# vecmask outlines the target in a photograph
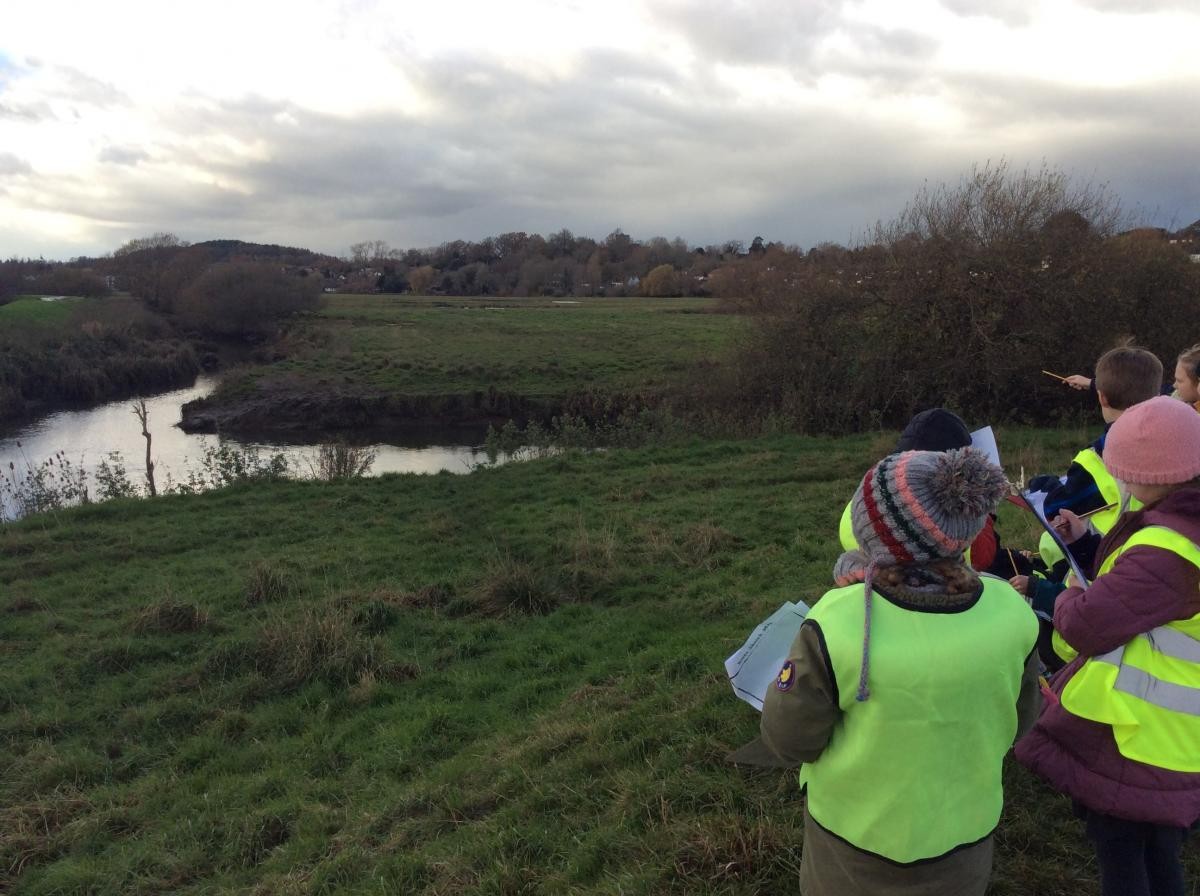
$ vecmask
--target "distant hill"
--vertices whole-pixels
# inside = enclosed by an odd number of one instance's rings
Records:
[[[319,266],[338,262],[335,257],[314,252],[305,248],[280,246],[276,244],[262,244],[233,239],[201,241],[192,246],[205,249],[210,253],[213,261],[227,261],[233,259],[263,261],[277,261],[282,264],[293,266]]]

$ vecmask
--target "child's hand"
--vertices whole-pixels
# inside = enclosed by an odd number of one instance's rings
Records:
[[[860,568],[846,571],[835,571],[834,581],[837,586],[841,587],[865,581],[865,570]]]
[[[866,571],[870,561],[859,549],[842,554],[834,565],[833,576],[835,584],[841,587],[864,581]]]
[[[1025,575],[1016,575],[1009,579],[1009,583],[1017,592],[1028,600],[1028,594],[1029,576]]]
[[[1064,509],[1058,512],[1054,518],[1050,521],[1052,526],[1061,539],[1068,545],[1076,541],[1087,532],[1087,523],[1070,510]]]
[[[1078,374],[1069,376],[1064,379],[1065,384],[1077,390],[1087,390],[1091,387],[1092,379]]]

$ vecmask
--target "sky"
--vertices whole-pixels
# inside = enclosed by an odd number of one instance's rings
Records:
[[[564,228],[599,239],[618,228],[638,239],[679,236],[694,246],[762,237],[807,247],[826,241],[852,243],[877,221],[888,221],[924,184],[957,183],[975,166],[1003,160],[1014,170],[1047,166],[1108,189],[1141,224],[1179,228],[1200,218],[1200,7],[1198,0],[861,0],[504,0],[286,0],[209,0],[202,4],[138,0],[5,2],[0,37],[0,256],[68,257],[109,253],[128,239],[166,230],[188,241],[233,237],[346,255],[352,242],[377,239],[405,249],[517,231],[548,233]]]

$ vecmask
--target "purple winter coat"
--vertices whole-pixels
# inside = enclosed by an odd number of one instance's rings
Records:
[[[1047,701],[1033,729],[1014,746],[1017,759],[1053,786],[1095,812],[1132,820],[1187,828],[1200,817],[1200,773],[1176,772],[1132,760],[1120,755],[1110,726],[1074,716],[1058,702]],[[1052,687],[1058,695],[1088,657],[1111,651],[1155,627],[1200,613],[1200,569],[1172,552],[1139,545],[1122,554],[1111,570],[1086,589],[1070,587],[1056,599],[1053,625],[1080,655],[1054,676]],[[1137,530],[1154,525],[1168,527],[1200,545],[1200,488],[1188,486],[1141,510],[1123,514],[1101,543],[1096,553],[1096,568]]]

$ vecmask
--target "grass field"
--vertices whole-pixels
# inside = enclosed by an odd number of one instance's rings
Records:
[[[470,474],[244,486],[198,496],[97,504],[0,528],[0,737],[0,890],[24,894],[117,893],[692,894],[794,892],[801,847],[800,806],[793,774],[736,770],[722,757],[756,732],[756,714],[732,696],[721,663],[752,627],[785,599],[815,599],[828,586],[840,511],[863,469],[895,439],[888,434],[831,440],[792,437],[563,455]],[[1066,802],[1011,766],[992,893],[1070,896],[1096,889],[1090,852]],[[1083,433],[1000,432],[1001,451],[1031,472],[1064,465]],[[1009,543],[1027,529],[1006,506],[999,527]]]
[[[79,298],[69,298],[54,302],[45,302],[35,296],[19,296],[14,301],[0,306],[0,336],[3,328],[9,326],[35,326],[43,328],[52,328],[59,327],[69,322],[81,306],[93,300]]]
[[[349,384],[394,395],[457,394],[492,388],[536,398],[553,398],[587,391],[656,393],[679,383],[700,364],[713,364],[744,326],[743,318],[711,313],[713,302],[694,299],[584,299],[575,304],[557,304],[551,299],[459,299],[380,295],[329,295],[317,317],[297,327],[283,347],[287,359],[252,371],[253,376],[282,376],[314,384]]]

